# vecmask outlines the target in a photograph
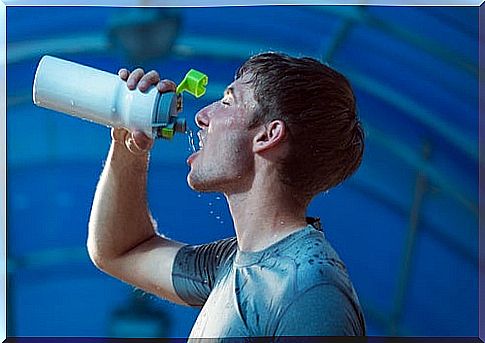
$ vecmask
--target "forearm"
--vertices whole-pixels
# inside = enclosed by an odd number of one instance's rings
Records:
[[[93,261],[100,264],[123,255],[138,245],[148,240],[156,235],[156,230],[149,212],[146,196],[146,186],[148,159],[148,153],[136,156],[129,152],[121,142],[112,142],[109,153],[95,193],[89,224],[88,243],[88,250]]]

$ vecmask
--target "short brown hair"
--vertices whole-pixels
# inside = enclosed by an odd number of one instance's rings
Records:
[[[250,127],[254,127],[278,119],[283,120],[286,124],[289,132],[290,152],[280,164],[279,175],[282,182],[300,194],[310,197],[337,185],[354,173],[361,163],[364,147],[364,133],[356,111],[355,97],[349,82],[342,74],[313,58],[296,58],[284,54],[270,52],[256,55],[247,60],[236,72],[236,78],[247,77],[254,90],[255,98],[259,106],[256,112]]]

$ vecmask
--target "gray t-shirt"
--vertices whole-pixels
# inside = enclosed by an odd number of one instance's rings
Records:
[[[245,252],[238,249],[236,238],[230,238],[203,245],[182,247],[176,257],[173,269],[173,284],[178,296],[191,306],[203,307],[190,334],[190,339],[200,338],[305,336],[328,336],[365,335],[365,326],[363,314],[356,294],[343,263],[322,232],[308,225],[259,252]]]

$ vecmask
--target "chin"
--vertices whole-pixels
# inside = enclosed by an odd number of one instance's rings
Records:
[[[201,178],[194,175],[194,171],[192,169],[187,176],[187,183],[189,187],[195,191],[204,192],[210,192],[211,190],[209,186],[207,181],[202,180]]]
[[[196,182],[190,177],[190,173],[187,177],[187,183],[188,185],[192,190],[201,192],[204,191],[204,188],[203,188],[201,183]]]
[[[229,182],[227,178],[221,175],[219,177],[216,175],[206,174],[191,170],[187,176],[187,182],[190,188],[196,191],[201,192],[219,192],[224,193],[227,189]]]
[[[248,170],[252,167],[243,161],[235,161],[231,163],[218,163],[213,161],[210,163],[200,160],[201,155],[197,157],[199,158],[194,160],[187,176],[187,182],[190,188],[199,192],[210,192],[231,193],[237,191],[242,191],[248,188],[248,177],[247,179]]]

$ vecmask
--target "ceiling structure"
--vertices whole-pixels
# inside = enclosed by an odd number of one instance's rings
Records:
[[[70,323],[47,324],[39,318],[51,318],[41,311],[27,311],[25,301],[48,302],[53,278],[63,279],[70,288],[82,281],[88,288],[107,281],[90,269],[84,247],[85,224],[98,175],[109,144],[109,131],[105,128],[32,105],[32,82],[36,66],[42,55],[49,54],[115,73],[120,67],[156,69],[165,77],[179,82],[188,69],[195,68],[209,75],[207,94],[199,101],[186,95],[184,113],[194,130],[193,118],[198,109],[219,98],[240,64],[252,54],[268,50],[318,58],[345,74],[352,83],[357,97],[359,114],[366,131],[366,149],[362,167],[348,183],[317,198],[310,208],[311,213],[322,217],[329,237],[346,262],[364,307],[369,331],[373,335],[446,335],[475,336],[478,329],[477,323],[469,320],[478,311],[478,168],[479,164],[478,109],[478,46],[481,42],[478,33],[478,7],[303,6],[259,6],[253,7],[173,8],[51,7],[8,7],[7,12],[7,125],[9,268],[12,278],[14,324],[8,329],[20,335],[104,335],[102,327]],[[185,185],[187,138],[181,135],[172,142],[157,142],[152,159],[151,203],[154,213],[168,211],[187,218],[186,222],[168,219],[160,214],[159,225],[173,228],[169,235],[195,243],[233,234],[227,207],[211,198],[200,200]],[[174,324],[173,336],[186,336],[195,312],[170,308],[175,317],[187,318],[186,324]],[[224,226],[204,209],[212,202],[217,203],[220,216],[226,218]],[[73,265],[86,271],[85,279],[75,281],[68,271]],[[160,194],[168,194],[178,206],[161,201]],[[197,230],[201,224],[217,226],[215,230]],[[120,288],[109,302],[121,299],[124,291]],[[69,302],[71,307],[82,313],[80,305]],[[174,184],[168,186],[163,183],[170,177]],[[73,314],[63,307],[66,318]],[[80,227],[64,228],[70,223]]]

